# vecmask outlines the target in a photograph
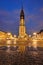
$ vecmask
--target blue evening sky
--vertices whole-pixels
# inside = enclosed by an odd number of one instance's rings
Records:
[[[41,30],[42,28],[43,30],[43,0],[0,0],[0,30],[13,33],[14,34],[18,34],[19,30],[20,14],[20,12],[22,8],[22,4],[23,2],[23,7],[25,15],[25,19],[26,31],[28,34],[35,32],[37,32]]]

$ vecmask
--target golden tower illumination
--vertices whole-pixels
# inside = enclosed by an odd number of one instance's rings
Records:
[[[25,25],[24,18],[24,14],[23,7],[20,14],[20,21],[19,32],[19,37],[24,37],[26,34]]]

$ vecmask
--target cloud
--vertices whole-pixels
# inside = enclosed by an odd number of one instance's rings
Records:
[[[43,8],[40,8],[40,11],[43,12]]]
[[[35,9],[37,8],[34,9],[35,13],[31,13],[27,14],[26,19],[26,23],[27,31],[29,32],[40,31],[38,30],[43,29],[43,11],[42,13],[43,9],[43,8]]]
[[[19,16],[20,10],[14,10],[10,12],[6,11],[0,11],[0,31],[1,29],[7,31],[12,31],[10,32],[15,33],[18,34],[16,32],[18,31],[19,21]]]
[[[5,16],[9,15],[9,12],[1,10],[0,9],[0,14],[1,16]]]
[[[6,11],[1,11],[0,9],[0,20],[5,20],[6,22],[11,21],[13,21],[19,19],[19,14],[20,10],[14,10],[10,12]]]

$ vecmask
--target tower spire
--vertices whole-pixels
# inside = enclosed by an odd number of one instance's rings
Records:
[[[24,19],[24,12],[22,8],[20,14],[20,19]]]
[[[20,14],[20,19],[24,19],[24,14],[23,7],[23,3],[22,1],[22,6]]]

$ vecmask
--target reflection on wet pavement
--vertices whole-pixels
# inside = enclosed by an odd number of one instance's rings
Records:
[[[18,49],[15,49],[15,51],[13,47],[11,48],[10,49],[7,53],[8,48],[7,47],[3,50],[4,49],[0,50],[0,65],[43,65],[43,48],[38,48],[36,49],[27,47],[25,50],[26,51],[22,53],[16,50]],[[13,49],[12,50],[12,48],[13,48]],[[5,51],[5,49],[6,49],[6,50]],[[9,52],[9,53],[8,54],[8,52]]]

